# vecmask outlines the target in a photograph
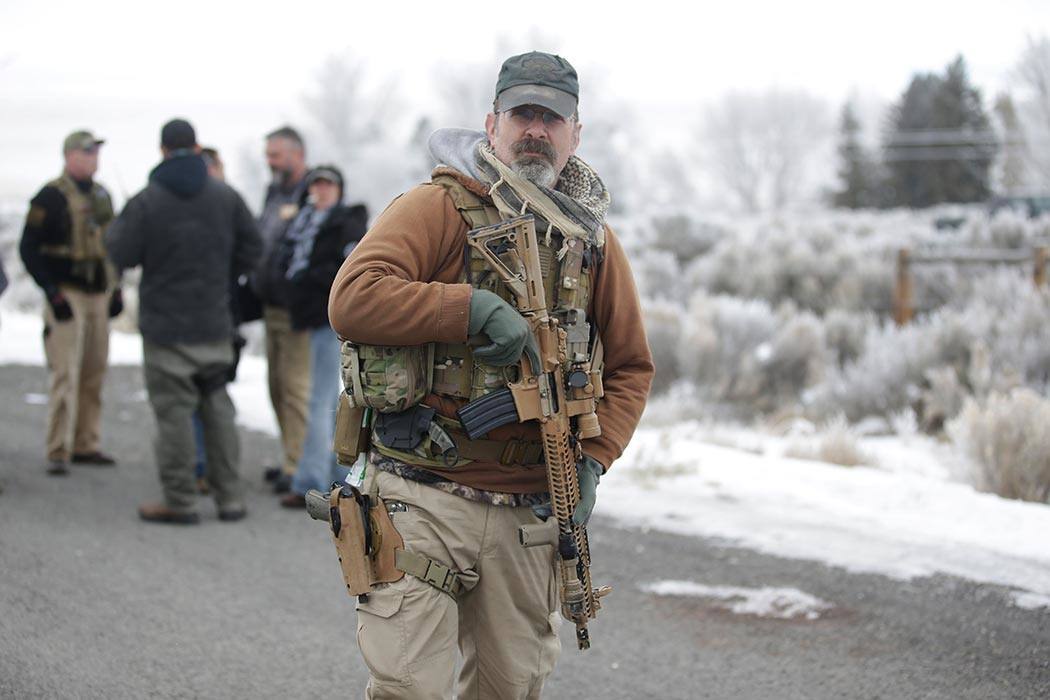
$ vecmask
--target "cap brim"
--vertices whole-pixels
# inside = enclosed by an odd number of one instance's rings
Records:
[[[525,105],[536,105],[549,109],[563,118],[568,119],[575,113],[577,105],[577,99],[569,93],[543,85],[519,85],[507,89],[500,93],[496,101],[498,111],[504,111]]]

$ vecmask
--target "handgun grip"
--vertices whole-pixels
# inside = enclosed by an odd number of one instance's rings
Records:
[[[331,507],[328,495],[316,490],[312,489],[305,493],[306,509],[311,518],[321,521],[330,522],[330,509]]]

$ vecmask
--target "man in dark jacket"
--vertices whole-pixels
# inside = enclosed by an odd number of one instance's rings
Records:
[[[49,475],[67,475],[67,461],[105,466],[114,464],[113,458],[99,451],[102,386],[108,358],[109,318],[119,314],[123,307],[119,289],[115,290],[115,279],[107,265],[101,237],[114,216],[109,192],[92,178],[98,169],[99,151],[104,141],[84,130],[72,132],[63,143],[64,168],[62,174],[44,186],[31,200],[19,249],[25,267],[45,295],[44,343],[49,371],[49,405],[46,444]]]
[[[231,276],[251,271],[261,252],[261,240],[255,223],[241,197],[225,183],[207,176],[207,167],[199,152],[193,127],[183,119],[169,121],[161,130],[161,149],[164,159],[151,173],[148,186],[131,199],[106,235],[106,246],[113,262],[121,269],[141,265],[140,312],[145,380],[158,427],[155,451],[164,493],[164,502],[142,504],[138,515],[146,521],[188,524],[200,521],[195,502],[193,412],[199,410],[204,427],[209,483],[222,521],[239,520],[245,513],[239,475],[239,445],[234,421],[235,409],[225,387],[233,359],[233,329],[229,301]]]

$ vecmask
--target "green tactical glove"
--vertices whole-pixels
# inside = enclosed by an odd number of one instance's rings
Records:
[[[508,366],[518,362],[524,350],[529,346],[530,356],[539,357],[537,352],[533,356],[535,343],[527,323],[518,311],[496,294],[487,290],[473,289],[470,302],[470,316],[468,322],[468,335],[473,336],[483,333],[490,340],[490,344],[473,349],[474,356],[486,363],[496,366]]]
[[[596,489],[601,476],[604,472],[604,467],[597,460],[585,455],[577,465],[577,469],[580,499],[572,518],[574,525],[585,525],[588,521],[596,501]]]

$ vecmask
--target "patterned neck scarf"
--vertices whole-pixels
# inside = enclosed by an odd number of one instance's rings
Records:
[[[535,218],[537,234],[545,235],[549,246],[552,231],[556,230],[566,238],[580,238],[599,248],[604,245],[604,220],[610,201],[610,196],[604,184],[592,168],[575,156],[569,159],[554,189],[539,186],[523,178],[496,157],[492,147],[484,142],[480,142],[475,153],[475,163],[481,175],[481,181],[489,187],[489,193],[500,212],[508,218],[530,212]]]

